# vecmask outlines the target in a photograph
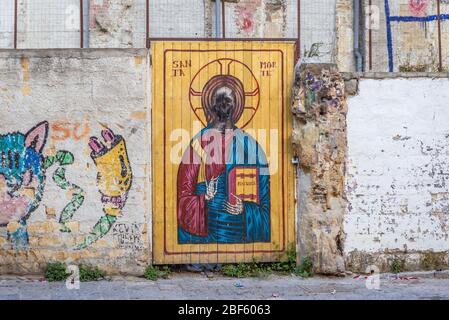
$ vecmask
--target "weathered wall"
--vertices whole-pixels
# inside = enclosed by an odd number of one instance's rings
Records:
[[[179,37],[202,38],[212,36],[212,20],[214,2],[207,0],[187,0],[183,1],[171,0],[155,0],[150,2],[149,12],[150,26],[150,37]]]
[[[336,66],[328,64],[316,64],[312,65],[304,64],[297,71],[295,82],[293,109],[294,118],[292,139],[295,153],[299,160],[298,171],[298,211],[297,215],[298,227],[298,256],[308,256],[313,259],[315,272],[327,274],[338,274],[345,271],[343,256],[344,235],[343,230],[343,219],[346,209],[346,201],[344,193],[344,183],[346,148],[346,110],[347,112],[345,85]]]
[[[336,32],[335,57],[335,61],[341,73],[342,72],[350,72],[355,71],[354,45],[353,14],[353,0],[337,0],[336,13]]]
[[[38,50],[0,51],[0,152],[1,156],[0,187],[0,273],[31,273],[40,271],[48,261],[60,261],[68,263],[90,263],[110,272],[140,273],[149,261],[149,181],[149,124],[147,87],[148,59],[146,50]]]
[[[0,208],[0,273],[38,273],[48,261],[93,264],[109,272],[141,273],[144,266],[151,262],[150,143],[150,64],[147,50],[38,50],[0,51]],[[294,124],[293,142],[295,155],[299,157],[297,231],[299,256],[311,255],[316,273],[337,274],[346,270],[363,271],[369,265],[375,265],[386,272],[394,260],[403,264],[405,269],[433,269],[447,266],[449,254],[448,188],[446,166],[449,154],[446,103],[449,97],[449,74],[366,74],[363,78],[350,74],[340,75],[335,65],[305,65],[297,69],[293,102]]]
[[[17,48],[80,48],[80,23],[79,0],[61,0],[57,1],[51,0],[18,0],[17,43]]]
[[[440,0],[440,28],[438,22],[438,11],[437,0],[362,0],[361,5],[361,29],[360,48],[364,57],[364,70],[375,72],[435,72],[440,70],[440,50],[441,52],[441,71],[447,71],[449,64],[449,36],[446,31],[449,17],[449,0]],[[337,0],[335,17],[336,21],[336,40],[334,58],[341,72],[351,72],[355,70],[355,63],[353,45],[353,0]]]
[[[298,256],[309,256],[313,259],[315,271],[319,273],[338,274],[346,271],[365,272],[368,267],[374,266],[383,271],[390,271],[393,263],[405,270],[433,270],[447,267],[449,263],[448,174],[446,168],[449,152],[446,105],[449,97],[449,74],[407,73],[340,74],[335,65],[319,64],[303,64],[297,70],[293,105],[294,123],[293,142],[295,154],[298,158],[298,211],[297,216]]]
[[[142,48],[146,46],[146,0],[85,0],[84,47],[97,48]],[[20,0],[18,8],[18,48],[79,48],[80,42],[79,0],[71,0],[55,1],[51,0]],[[280,38],[298,38],[298,0],[228,0],[224,2],[225,12],[226,37],[231,38],[251,37]],[[153,0],[149,2],[150,37],[185,37],[196,38],[215,37],[215,2],[210,0]],[[343,0],[300,1],[301,22],[301,55],[309,62],[335,62],[336,49],[336,4]],[[0,14],[0,48],[13,48],[13,0],[4,0]]]
[[[142,48],[146,47],[146,0],[96,0],[90,1],[89,14],[89,48]]]
[[[335,63],[336,47],[336,6],[338,1],[334,0],[321,0],[317,1],[300,1],[301,17],[300,25],[301,39],[301,58],[303,62],[312,63]]]
[[[13,47],[13,43],[14,19],[13,11],[14,13],[14,0],[5,0],[1,2],[0,19],[0,48],[9,48]]]
[[[449,137],[447,104],[449,97],[449,80],[447,74],[433,74],[410,75],[400,74],[392,78],[384,78],[380,75],[373,79],[365,78],[360,79],[358,94],[349,99],[348,124],[348,147],[346,192],[348,200],[348,210],[345,216],[344,228],[346,235],[344,250],[348,268],[364,272],[367,265],[373,264],[384,270],[389,270],[389,265],[396,259],[404,263],[407,269],[438,268],[447,263],[449,248],[449,218],[448,213],[449,195],[448,173]]]
[[[417,1],[403,0],[396,1],[388,0],[372,0],[374,23],[372,27],[372,39],[371,50],[368,35],[365,42],[367,69],[371,66],[373,71],[438,71],[439,61],[438,22],[436,18],[437,12],[437,1],[421,0]],[[449,10],[449,2],[442,0],[440,10],[442,15],[441,26],[441,46],[444,69],[448,66],[448,52],[449,36],[445,31]],[[372,49],[371,60],[369,54]],[[389,41],[389,32],[391,36]]]
[[[293,38],[297,37],[297,2],[293,0],[243,0],[235,1],[225,2],[225,9],[226,33],[226,37],[244,37],[249,38],[253,37],[266,38],[279,38],[286,37]]]
[[[437,0],[371,0],[372,5],[371,46],[371,54],[370,56],[369,29],[366,29],[365,45],[366,59],[366,70],[379,72],[388,71],[418,72],[431,72],[438,71],[439,65],[439,51],[441,47],[442,65],[443,69],[447,70],[449,63],[449,49],[448,45],[449,35],[445,31],[448,25],[449,13],[449,2],[445,0],[440,1],[441,25],[441,46],[439,42],[437,13]],[[368,6],[368,0],[364,3]],[[388,9],[390,14],[386,14]]]

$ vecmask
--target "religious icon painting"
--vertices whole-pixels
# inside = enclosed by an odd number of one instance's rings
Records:
[[[257,261],[274,261],[280,258],[290,244],[295,243],[294,194],[295,173],[290,161],[292,156],[289,136],[291,132],[290,101],[294,64],[294,43],[284,42],[201,42],[179,42],[157,41],[152,44],[152,135],[153,258],[153,262],[162,264],[191,263],[215,263]]]

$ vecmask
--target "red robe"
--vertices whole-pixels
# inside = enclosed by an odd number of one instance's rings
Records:
[[[191,234],[203,237],[208,236],[208,218],[205,194],[198,195],[196,192],[197,184],[206,181],[199,181],[202,158],[201,153],[203,153],[203,162],[205,159],[205,177],[207,181],[217,177],[226,171],[226,159],[234,134],[234,130],[229,130],[224,134],[218,134],[218,130],[209,129],[201,136],[194,138],[184,153],[181,163],[178,170],[177,183],[177,197],[178,201],[177,210],[178,226]],[[202,150],[198,148],[199,144],[195,145],[195,141],[200,143]],[[218,139],[220,143],[214,143]]]

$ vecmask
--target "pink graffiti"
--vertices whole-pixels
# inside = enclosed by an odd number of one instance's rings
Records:
[[[426,12],[429,2],[429,0],[409,0],[409,9],[413,16],[424,16]]]
[[[246,35],[253,35],[256,29],[255,16],[257,9],[262,5],[261,0],[241,0],[235,7],[236,24],[240,32]]]
[[[6,192],[6,181],[3,175],[0,175],[0,185],[5,191],[0,192],[0,225],[5,225],[12,221],[19,221],[27,212],[27,208],[29,204],[32,200],[25,196],[20,196],[12,197]]]
[[[90,18],[89,25],[90,23],[90,28],[94,28],[96,23],[96,15],[102,14],[102,13],[107,11],[109,9],[110,5],[109,0],[96,0],[91,3],[89,10]]]

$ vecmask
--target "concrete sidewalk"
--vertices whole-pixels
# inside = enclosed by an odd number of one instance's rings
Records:
[[[241,279],[229,278],[215,274],[211,277],[203,274],[183,273],[174,273],[170,279],[153,282],[142,278],[130,277],[114,277],[110,279],[96,282],[80,283],[80,290],[68,290],[64,282],[50,283],[35,277],[0,276],[0,300],[33,299],[144,299],[172,299],[176,300],[189,299],[228,299],[233,300],[260,299],[267,300],[290,299],[304,299],[308,300],[327,299],[382,299],[449,299],[449,275],[445,273],[420,273],[395,275],[387,274],[381,275],[380,289],[367,289],[365,277],[353,275],[345,278],[317,277],[306,279],[293,276],[271,275],[265,278],[249,278]]]

